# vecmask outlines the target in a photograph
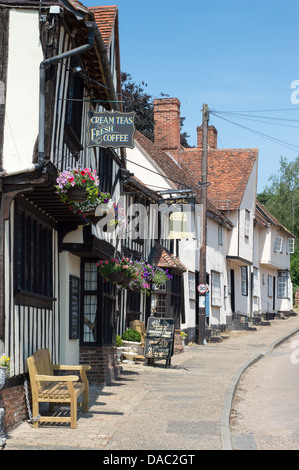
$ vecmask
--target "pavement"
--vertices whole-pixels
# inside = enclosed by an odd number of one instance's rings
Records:
[[[110,384],[103,386],[90,385],[90,408],[87,414],[78,411],[78,429],[70,429],[68,424],[42,424],[38,429],[34,429],[29,421],[24,422],[7,436],[3,451],[48,450],[101,450],[106,455],[112,456],[114,451],[163,451],[172,450],[189,452],[203,450],[233,450],[230,426],[230,417],[233,400],[236,389],[243,372],[250,366],[264,357],[282,342],[299,332],[299,315],[283,320],[273,320],[269,326],[258,326],[256,331],[232,332],[222,342],[186,346],[184,353],[172,356],[171,365],[167,367],[165,361],[160,361],[151,366],[143,363],[120,363],[121,371],[119,377]],[[69,411],[62,407],[57,413],[65,414]]]

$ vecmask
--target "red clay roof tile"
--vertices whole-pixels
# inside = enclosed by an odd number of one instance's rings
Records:
[[[243,196],[250,175],[254,165],[258,157],[258,149],[210,149],[208,152],[208,174],[207,179],[210,184],[208,188],[208,198],[220,210],[236,210],[239,206]],[[202,149],[184,149],[180,155],[182,168],[186,171],[191,173],[196,180],[201,180],[201,173]]]
[[[94,14],[95,20],[107,50],[109,50],[111,43],[112,33],[117,15],[118,11],[117,5],[113,5],[111,6],[102,6],[88,7],[88,10]]]

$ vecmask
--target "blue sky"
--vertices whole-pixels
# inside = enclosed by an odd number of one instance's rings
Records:
[[[210,110],[225,112],[218,117],[211,113],[209,122],[218,129],[218,148],[259,148],[259,160],[258,191],[262,191],[268,183],[269,177],[279,171],[281,155],[292,162],[299,153],[299,104],[291,100],[292,92],[299,99],[299,43],[298,32],[299,0],[226,0],[215,0],[211,2],[199,0],[117,0],[113,1],[83,0],[84,6],[117,5],[119,10],[121,66],[122,71],[129,73],[136,83],[147,82],[146,92],[154,98],[160,96],[162,92],[181,101],[181,116],[185,117],[184,129],[190,136],[189,145],[196,145],[196,127],[202,123],[202,103],[207,103]],[[297,88],[291,89],[291,82],[298,80]],[[239,112],[238,117],[226,112]],[[273,138],[281,142],[273,142]]]

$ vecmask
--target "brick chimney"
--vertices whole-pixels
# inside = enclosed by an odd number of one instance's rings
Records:
[[[217,133],[218,135],[217,129],[213,126],[209,126],[208,129],[208,148],[213,149],[217,149]],[[202,148],[203,146],[203,137],[202,126],[198,126],[200,127],[197,127],[197,148]]]
[[[180,101],[176,98],[166,98],[164,99],[158,99],[154,100],[154,143],[161,149],[175,157],[179,157],[181,148],[180,137]]]

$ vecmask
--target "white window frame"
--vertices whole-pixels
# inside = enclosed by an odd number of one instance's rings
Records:
[[[274,252],[279,252],[281,253],[283,249],[283,237],[279,236],[277,236],[275,237],[274,246]]]
[[[268,275],[268,276],[267,293],[268,297],[273,297],[273,277],[272,275]]]
[[[258,297],[258,293],[259,279],[259,272],[258,268],[253,267],[253,295],[254,297]]]
[[[223,245],[223,227],[222,225],[218,225],[218,245]]]
[[[246,238],[249,238],[250,232],[250,211],[246,209],[245,212],[245,219],[244,230],[244,234]]]
[[[294,254],[295,243],[295,239],[293,238],[288,238],[287,243],[287,253],[290,254]]]
[[[217,307],[221,307],[221,277],[220,273],[213,271],[211,273],[211,305]]]
[[[241,266],[241,292],[243,296],[248,296],[248,267],[246,266]]]
[[[196,300],[196,278],[195,273],[191,272],[188,272],[189,293],[189,299],[192,300]]]
[[[289,272],[287,271],[285,271],[281,270],[283,271],[278,271],[277,284],[277,297],[280,298],[288,298],[289,288]]]

